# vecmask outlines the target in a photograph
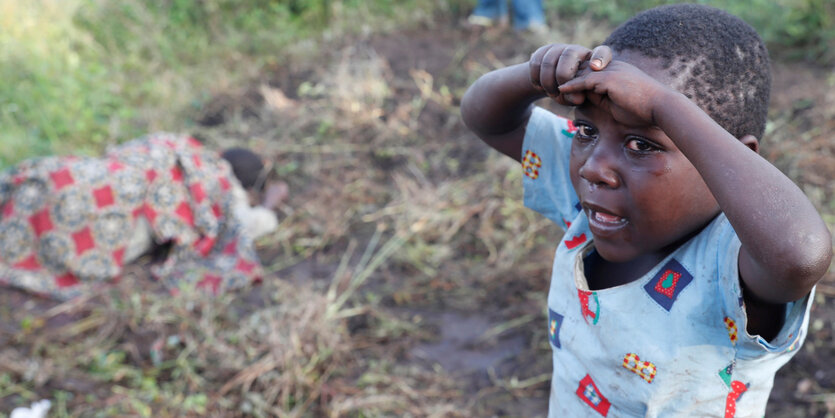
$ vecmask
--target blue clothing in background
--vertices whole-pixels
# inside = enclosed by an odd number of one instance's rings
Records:
[[[528,28],[532,25],[545,25],[545,17],[542,2],[541,0],[512,0],[513,6],[513,25],[515,29],[523,30]],[[498,20],[504,17],[508,16],[508,9],[507,0],[479,0],[473,15]]]

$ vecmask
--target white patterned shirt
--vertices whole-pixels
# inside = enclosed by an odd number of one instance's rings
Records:
[[[746,332],[746,316],[737,268],[740,241],[724,214],[719,215],[697,235],[678,248],[642,277],[632,282],[611,288],[590,291],[584,274],[583,258],[594,250],[593,237],[569,177],[568,164],[574,128],[570,122],[544,109],[536,108],[529,122],[523,146],[524,204],[564,227],[566,231],[556,251],[548,300],[549,335],[553,353],[553,373],[548,417],[668,417],[688,416],[711,417],[763,417],[776,371],[793,356],[805,338],[813,292],[801,300],[787,305],[784,326],[771,342]]]

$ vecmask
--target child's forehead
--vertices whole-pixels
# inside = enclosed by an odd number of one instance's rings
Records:
[[[580,120],[587,121],[593,124],[596,128],[600,129],[605,125],[618,129],[622,133],[627,133],[645,135],[648,137],[659,139],[667,137],[666,133],[658,127],[653,125],[638,125],[626,124],[620,121],[615,120],[608,111],[587,101],[583,104],[572,108],[571,113],[569,113],[569,117],[575,120]],[[664,140],[665,146],[668,140]]]
[[[670,68],[665,65],[665,61],[660,58],[650,57],[638,51],[626,49],[628,50],[613,51],[613,59],[623,61],[635,66],[653,78],[674,89],[680,77],[673,76]]]

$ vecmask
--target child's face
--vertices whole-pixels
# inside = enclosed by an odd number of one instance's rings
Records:
[[[613,119],[611,114],[587,102],[575,110],[575,121],[578,131],[573,141],[570,160],[571,180],[589,220],[597,251],[606,261],[625,262],[644,256],[663,256],[711,220],[719,211],[718,204],[695,168],[663,131],[653,126],[627,126]],[[615,54],[615,59],[620,59],[636,66],[654,78],[668,85],[673,81],[656,61],[639,54]]]

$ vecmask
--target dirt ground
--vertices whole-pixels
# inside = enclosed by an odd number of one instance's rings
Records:
[[[200,133],[220,145],[241,141],[262,146],[292,190],[290,199],[280,211],[284,236],[259,248],[273,280],[326,288],[340,268],[340,257],[351,249],[368,247],[382,218],[394,229],[404,217],[419,244],[391,258],[375,270],[360,289],[361,299],[374,300],[377,317],[353,316],[347,324],[352,337],[372,342],[358,349],[356,356],[381,356],[402,366],[448,376],[463,416],[543,416],[547,410],[549,360],[547,338],[541,325],[553,249],[561,231],[525,214],[505,197],[501,181],[468,180],[475,172],[504,177],[512,166],[478,143],[461,123],[456,107],[467,85],[489,69],[523,61],[542,40],[510,32],[465,30],[453,21],[431,26],[334,41],[311,52],[302,47],[251,84],[234,91],[220,92],[195,115]],[[829,133],[835,128],[835,100],[831,87],[821,88],[832,72],[810,66],[775,62],[771,123],[762,153],[798,182],[834,224],[835,141]],[[835,415],[835,278],[831,272],[819,287],[806,343],[794,360],[778,373],[766,417],[822,417]],[[2,292],[4,315],[20,315],[10,311],[46,309],[42,300],[34,304],[15,292]],[[522,218],[530,236],[513,242],[513,235],[490,238],[494,219],[510,224]],[[373,336],[383,316],[412,325],[411,331],[392,337]],[[15,341],[16,327],[1,323],[0,344]],[[70,319],[58,319],[54,326],[65,326]],[[439,220],[435,217],[451,211],[455,215]],[[428,232],[424,225],[440,229]],[[141,332],[129,338],[143,339]]]

